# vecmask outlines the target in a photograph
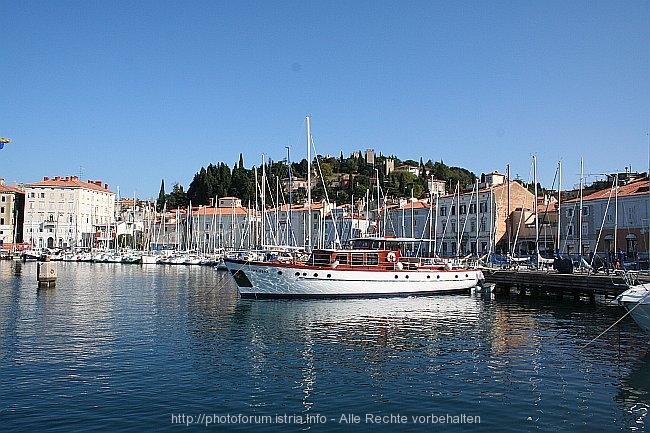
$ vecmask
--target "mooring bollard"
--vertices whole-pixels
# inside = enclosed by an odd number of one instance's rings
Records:
[[[55,266],[53,263],[46,259],[46,261],[38,263],[37,275],[38,287],[43,288],[55,287],[56,283],[57,275],[57,271]]]

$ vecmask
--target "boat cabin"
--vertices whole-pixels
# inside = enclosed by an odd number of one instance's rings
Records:
[[[349,249],[325,250],[314,250],[306,263],[312,266],[328,266],[334,268],[340,267],[364,268],[375,267],[393,268],[400,259],[401,255],[401,243],[398,239],[392,238],[358,238],[350,240]]]

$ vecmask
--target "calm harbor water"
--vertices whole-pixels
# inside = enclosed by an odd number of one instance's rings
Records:
[[[644,431],[650,400],[650,359],[648,338],[628,319],[582,350],[583,346],[623,315],[622,308],[564,300],[460,295],[411,298],[335,300],[240,300],[227,274],[203,267],[57,263],[59,279],[56,289],[36,290],[36,263],[0,262],[0,431],[86,432],[91,431],[304,431],[462,431]]]

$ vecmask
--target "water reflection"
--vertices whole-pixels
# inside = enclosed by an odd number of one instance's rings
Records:
[[[621,380],[620,391],[616,396],[616,400],[629,417],[628,423],[635,429],[644,429],[647,415],[650,408],[650,353],[646,353],[646,355],[634,364],[629,375]]]
[[[0,262],[0,395],[8,396],[1,416],[19,430],[55,411],[78,415],[81,431],[130,413],[157,429],[170,429],[169,412],[271,414],[318,413],[337,418],[341,413],[398,413],[418,415],[443,412],[481,415],[484,421],[478,430],[574,430],[589,425],[619,425],[638,430],[644,427],[650,389],[648,342],[632,321],[626,321],[583,350],[584,345],[623,314],[616,308],[552,300],[509,297],[483,298],[466,295],[402,298],[323,300],[241,300],[229,276],[206,268],[60,264],[57,288],[40,291],[36,290],[36,265],[24,264],[18,276],[12,266]]]

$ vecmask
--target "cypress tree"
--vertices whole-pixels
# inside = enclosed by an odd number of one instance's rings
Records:
[[[164,179],[162,179],[161,184],[159,195],[157,201],[157,211],[160,212],[163,210],[165,204],[166,198]]]

